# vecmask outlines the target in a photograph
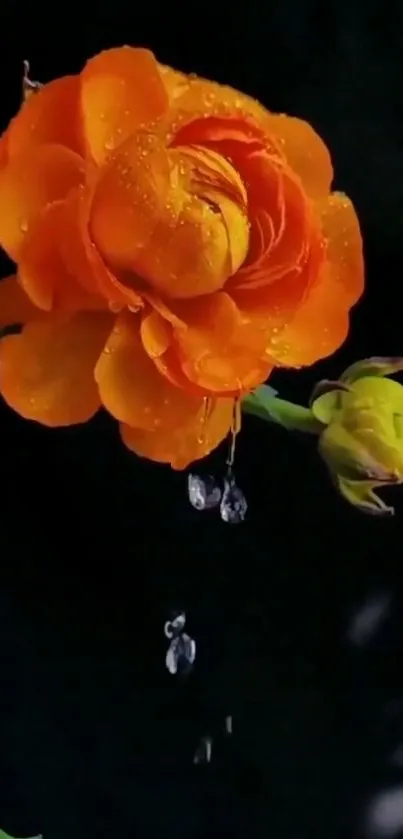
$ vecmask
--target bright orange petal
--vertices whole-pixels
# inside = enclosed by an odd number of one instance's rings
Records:
[[[328,195],[333,178],[333,171],[330,154],[325,144],[309,123],[295,117],[271,114],[264,121],[265,127],[277,140],[291,169],[300,177],[306,193],[313,198],[319,198]]]
[[[77,258],[77,244],[73,229],[67,224],[70,220],[67,213],[66,201],[57,201],[47,206],[28,234],[21,250],[18,269],[19,279],[24,289],[35,305],[42,309],[55,312],[69,312],[88,309],[108,309],[108,303],[100,296],[88,291],[90,269],[87,262],[81,263]]]
[[[80,313],[68,319],[55,319],[27,324],[20,335],[6,336],[0,343],[0,391],[7,404],[25,418],[35,420],[47,426],[64,426],[80,423],[89,419],[100,408],[100,400],[94,377],[94,368],[113,324],[113,316],[96,313]]]
[[[0,170],[5,167],[8,161],[8,133],[6,130],[0,137]]]
[[[148,50],[128,47],[110,49],[100,53],[88,62],[81,75],[81,98],[84,129],[89,151],[97,163],[102,163],[112,150],[118,146],[130,136],[143,124],[155,120],[162,114],[168,103],[168,97],[153,54]]]
[[[122,312],[118,317],[113,331],[98,362],[95,373],[102,402],[108,411],[117,419],[132,426],[148,430],[173,428],[182,423],[195,408],[200,400],[175,387],[166,379],[162,377],[143,347],[140,335],[140,318],[127,312]]]
[[[262,330],[266,337],[265,357],[269,359],[273,356],[277,363],[281,363],[281,354],[289,350],[289,341],[285,346],[282,339],[284,332],[300,310],[314,285],[323,274],[325,264],[322,233],[314,226],[311,231],[311,236],[303,262],[295,269],[271,284],[255,289],[235,289],[231,291],[231,295],[243,317],[249,322],[250,329],[257,331]]]
[[[141,308],[144,304],[138,293],[130,286],[123,285],[108,268],[100,254],[91,237],[89,227],[92,202],[95,187],[91,184],[84,190],[80,189],[70,194],[66,202],[67,225],[72,241],[71,252],[68,259],[73,259],[75,269],[81,276],[83,285],[90,291],[98,293],[106,299],[111,310],[117,312],[126,306],[134,310]],[[68,238],[63,241],[68,255]]]
[[[290,167],[301,179],[308,195],[315,198],[325,196],[329,191],[333,176],[333,172],[330,155],[324,143],[309,123],[295,117],[271,113],[254,99],[229,87],[201,79],[188,79],[187,87],[183,80],[176,80],[172,72],[167,74],[168,86],[173,95],[175,110],[171,121],[177,126],[186,125],[189,121],[208,116],[233,117],[240,119],[253,119],[265,134],[267,143],[277,148],[285,157]]]
[[[187,90],[189,82],[188,76],[184,73],[175,70],[166,65],[158,64],[158,68],[164,84],[165,88],[167,91],[171,105],[175,103],[175,100]]]
[[[291,271],[298,268],[302,262],[306,253],[306,247],[309,240],[311,221],[306,199],[299,183],[289,171],[279,172],[270,159],[265,158],[255,174],[255,198],[250,208],[250,216],[252,228],[252,250],[245,264],[231,280],[230,289],[246,289],[259,288],[280,280]],[[260,253],[255,243],[258,233],[260,240]]]
[[[16,117],[11,121],[8,131],[8,144],[10,159],[37,144],[60,144],[80,154],[84,154],[84,147],[79,118],[79,102],[80,82],[78,76],[66,76],[46,84],[26,100]]]
[[[347,197],[336,193],[317,206],[322,213],[322,227],[327,246],[325,263],[304,301],[288,325],[275,340],[275,345],[271,347],[271,355],[282,364],[293,367],[309,365],[334,353],[343,343],[347,336],[349,327],[349,310],[362,293],[364,285],[364,271],[362,251],[362,242],[357,218],[353,206]]]
[[[269,111],[255,99],[228,86],[193,76],[187,76],[187,85],[184,78],[178,78],[176,72],[168,69],[166,73],[167,83],[171,99],[171,110],[167,119],[171,124],[175,134],[185,126],[199,119],[203,120],[207,117],[216,117],[220,119],[237,120],[245,127],[245,122],[249,122],[252,133],[254,125],[259,127],[262,133],[266,135],[267,141],[273,148],[277,145],[275,139],[271,136],[266,124],[271,115]]]
[[[204,178],[217,176],[220,186],[218,191],[199,181],[193,185],[191,172],[203,177],[194,160],[178,150],[167,151],[164,139],[150,133],[138,133],[118,149],[104,169],[95,191],[91,212],[90,234],[101,254],[112,270],[135,273],[140,279],[136,285],[140,292],[146,281],[163,293],[179,298],[192,297],[221,288],[226,279],[245,257],[248,241],[248,228],[244,209],[219,191],[225,175],[220,171],[216,160],[209,160],[210,167]],[[228,188],[242,196],[240,180],[234,171],[235,184],[231,183],[227,172]],[[227,163],[227,171],[233,168]]]
[[[156,461],[169,464],[175,469],[180,470],[184,469],[192,462],[203,458],[216,448],[229,432],[233,414],[233,399],[216,399],[207,416],[205,405],[201,399],[187,418],[184,417],[181,424],[169,429],[162,427],[152,431],[145,431],[122,424],[121,429],[122,438],[127,447],[138,455]]]
[[[78,155],[66,148],[55,145],[44,146],[38,145],[25,154],[13,158],[4,170],[0,171],[0,244],[12,259],[18,261],[20,250],[28,230],[43,209],[51,202],[65,197],[69,190],[84,181],[84,163]]]
[[[338,288],[338,294],[345,295],[347,301],[351,305],[357,302],[364,290],[364,270],[362,237],[357,216],[351,201],[346,195],[339,193],[333,193],[324,201],[319,204],[318,208],[321,212],[322,228],[327,248],[327,257],[334,280]]]
[[[345,298],[338,297],[340,290],[337,282],[326,265],[320,278],[295,316],[270,346],[271,357],[280,364],[291,367],[308,366],[334,353],[343,343],[347,336],[349,327],[349,306]]]
[[[170,324],[156,311],[152,311],[142,318],[140,329],[140,333],[143,345],[150,358],[158,358],[165,354],[172,342],[172,329]]]
[[[40,316],[37,308],[31,301],[17,280],[16,276],[11,276],[0,281],[0,329],[7,326],[23,324]]]
[[[174,342],[182,370],[190,381],[199,387],[218,394],[235,393],[245,391],[256,386],[266,379],[273,366],[267,358],[262,358],[267,339],[267,334],[264,321],[251,323],[248,319],[243,317],[231,297],[225,293],[220,292],[214,295],[200,297],[196,300],[182,303],[175,307],[175,311],[187,326],[174,328]]]
[[[160,138],[144,133],[140,133],[127,141],[113,156],[103,169],[95,189],[90,212],[90,236],[108,265],[120,270],[132,270],[140,250],[148,245],[149,241],[159,219],[168,218],[169,212],[166,207],[170,173],[170,167],[166,150]]]

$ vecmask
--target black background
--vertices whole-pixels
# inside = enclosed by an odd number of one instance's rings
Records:
[[[0,826],[17,836],[43,832],[45,839],[92,839],[104,837],[269,837],[273,839],[342,839],[372,835],[366,814],[374,794],[403,783],[403,772],[389,758],[403,736],[401,520],[403,492],[388,493],[397,517],[386,522],[360,516],[336,496],[312,442],[246,417],[237,450],[236,472],[250,504],[247,522],[235,528],[193,511],[187,503],[186,475],[136,459],[120,443],[116,425],[103,414],[81,428],[51,431],[23,421],[0,405]],[[87,57],[106,47],[128,43],[151,47],[162,62],[230,84],[260,99],[268,107],[310,120],[331,148],[337,185],[352,197],[362,222],[367,268],[367,292],[353,314],[350,338],[334,358],[303,372],[278,375],[272,381],[285,398],[306,401],[315,380],[334,377],[352,361],[370,355],[403,355],[401,287],[403,228],[403,9],[398,2],[297,1],[228,3],[98,2],[94,5],[2,3],[0,14],[0,128],[4,128],[19,104],[22,59],[30,59],[33,77],[43,81],[80,70]],[[174,606],[184,607],[198,647],[197,670],[183,683],[165,671],[163,624]],[[392,599],[384,624],[363,648],[349,642],[350,616],[370,598],[386,591]],[[197,768],[191,763],[199,738],[210,730],[215,735],[212,764]],[[214,453],[207,467],[219,474],[223,469],[225,450]],[[227,741],[222,733],[225,714],[233,713],[234,736]]]

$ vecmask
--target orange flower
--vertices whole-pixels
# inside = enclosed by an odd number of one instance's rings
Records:
[[[0,284],[0,324],[24,323],[22,334],[3,337],[0,346],[0,389],[7,403],[24,416],[52,426],[85,421],[103,404],[120,422],[125,443],[138,454],[181,468],[208,453],[225,437],[231,424],[234,399],[263,382],[275,366],[300,367],[332,353],[347,336],[349,310],[363,291],[362,241],[354,209],[346,196],[330,192],[332,169],[328,150],[310,126],[299,119],[270,114],[254,100],[230,88],[173,71],[157,63],[150,51],[125,47],[105,51],[89,61],[80,75],[54,80],[28,98],[0,141],[0,243],[17,265],[17,276]]]

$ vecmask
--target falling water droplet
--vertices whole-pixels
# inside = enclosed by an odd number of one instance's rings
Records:
[[[197,511],[208,510],[218,506],[221,499],[221,490],[216,483],[212,476],[207,476],[203,478],[194,474],[189,474],[188,479],[188,496],[191,504]]]
[[[166,655],[166,666],[169,672],[174,675],[178,672],[184,673],[188,671],[192,666],[195,660],[196,654],[196,644],[194,640],[184,632],[180,636],[172,640]]]
[[[185,613],[180,613],[173,620],[165,622],[164,628],[164,632],[165,636],[171,640],[179,635],[182,631],[185,625],[186,619]]]
[[[193,762],[197,765],[200,764],[210,763],[212,755],[212,739],[210,736],[206,736],[201,739],[195,754]]]
[[[232,735],[233,731],[233,720],[232,715],[228,715],[225,720],[225,730],[228,735]]]
[[[221,517],[224,522],[234,524],[243,522],[246,516],[247,510],[247,501],[241,489],[236,484],[233,477],[230,473],[224,481],[224,489],[220,505],[220,513]]]

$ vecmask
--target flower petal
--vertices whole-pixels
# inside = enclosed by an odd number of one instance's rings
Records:
[[[321,234],[314,227],[311,232],[311,237],[305,258],[301,265],[273,283],[254,289],[237,289],[231,290],[231,295],[243,317],[249,321],[250,328],[266,336],[265,352],[267,356],[279,364],[283,364],[282,360],[290,350],[289,343],[283,337],[289,326],[298,315],[310,293],[310,289],[318,282],[318,276],[323,274],[324,257]]]
[[[175,469],[180,470],[184,469],[192,462],[203,458],[216,448],[229,432],[233,416],[233,399],[220,398],[214,401],[213,406],[209,409],[207,421],[203,422],[206,415],[203,400],[199,401],[189,413],[187,418],[184,416],[180,425],[168,429],[164,427],[158,428],[153,431],[145,431],[122,424],[121,429],[122,438],[127,447],[138,455],[156,461],[169,464]]]
[[[264,216],[267,224],[260,226],[262,242],[260,254],[252,255],[231,282],[231,287],[240,289],[259,288],[281,279],[294,269],[298,269],[305,256],[310,235],[311,220],[305,197],[300,185],[289,171],[278,173],[272,162],[268,158],[265,166],[260,166],[260,197],[251,205],[250,214],[252,229]],[[269,184],[273,187],[276,177],[279,183],[278,193],[270,194]]]
[[[147,284],[174,298],[194,297],[221,288],[227,278],[244,258],[247,251],[249,233],[244,208],[236,202],[243,199],[240,179],[227,163],[224,175],[220,168],[218,155],[201,155],[195,149],[192,154],[166,148],[166,138],[145,131],[138,132],[119,148],[107,164],[96,187],[91,210],[90,236],[112,270],[135,273],[139,278],[138,289]],[[227,197],[222,186],[222,179],[231,191],[231,198]],[[213,189],[217,180],[219,188]]]
[[[309,365],[332,354],[343,344],[348,334],[349,326],[349,310],[363,291],[364,274],[361,236],[356,215],[349,199],[336,193],[332,195],[322,204],[318,205],[322,215],[322,232],[326,242],[325,261],[321,269],[317,268],[312,274],[313,280],[303,301],[296,311],[295,317],[290,312],[289,322],[272,343],[271,356],[282,365],[293,367]]]
[[[166,206],[169,186],[170,168],[167,152],[160,138],[144,132],[139,132],[120,147],[104,167],[95,188],[90,210],[90,237],[108,264],[118,270],[133,270],[133,265],[141,249],[147,246],[158,221],[171,216],[167,213]]]
[[[29,228],[47,204],[66,196],[67,192],[84,181],[84,163],[78,155],[66,148],[56,145],[38,145],[20,156],[14,157],[4,169],[0,171],[0,243],[11,258],[17,261],[24,240]]]
[[[88,291],[101,294],[108,302],[111,311],[117,312],[126,306],[134,310],[143,307],[142,297],[130,286],[123,285],[108,268],[91,238],[89,228],[91,207],[94,193],[94,184],[90,183],[85,189],[71,191],[66,202],[66,223],[71,239],[71,249],[67,250],[69,260],[73,261],[76,270]],[[68,240],[64,238],[64,246],[68,247]]]
[[[279,143],[289,166],[300,178],[307,194],[312,198],[323,197],[329,193],[333,177],[333,171],[330,154],[326,146],[310,124],[298,118],[285,115],[271,114],[265,118],[265,128],[275,136]]]
[[[0,391],[7,404],[25,418],[35,420],[47,426],[65,426],[87,421],[100,408],[100,400],[93,373],[95,366],[111,328],[113,321],[112,316],[98,313],[79,313],[69,319],[57,319],[28,323],[20,335],[6,336],[0,343]]]
[[[8,150],[10,158],[14,157],[38,144],[56,144],[65,146],[81,155],[84,153],[84,144],[81,132],[79,116],[79,103],[80,81],[78,76],[66,76],[47,83],[26,100],[16,117],[11,121],[8,131]]]
[[[272,357],[278,364],[290,367],[297,367],[310,365],[321,359],[333,354],[344,342],[347,337],[349,329],[349,307],[345,299],[338,297],[339,289],[338,284],[326,265],[320,277],[295,315],[291,317],[289,324],[270,342],[270,352]]]
[[[14,275],[1,280],[0,283],[0,329],[5,327],[23,324],[38,317],[40,314],[19,283],[16,276]]]
[[[108,309],[108,303],[99,295],[88,291],[90,268],[87,262],[77,260],[77,238],[69,225],[68,207],[66,201],[56,201],[46,207],[28,234],[21,251],[19,262],[19,278],[23,287],[35,305],[44,310],[62,312],[69,312],[86,309]]]
[[[102,402],[108,411],[117,419],[134,427],[151,430],[161,427],[162,431],[179,426],[200,403],[200,398],[190,395],[180,388],[176,388],[160,374],[143,347],[140,335],[140,318],[127,312],[122,312],[118,317],[115,325],[96,367],[95,374]]]
[[[8,161],[8,133],[6,130],[0,137],[0,170],[5,167]]]
[[[97,163],[102,163],[111,152],[138,129],[142,124],[155,120],[162,114],[168,103],[168,97],[154,56],[149,50],[127,47],[104,50],[88,62],[81,74],[81,100],[85,134],[90,152]]]
[[[262,383],[268,376],[273,366],[270,359],[263,357],[267,336],[265,323],[244,318],[229,295],[223,292],[201,297],[193,301],[182,302],[175,307],[175,312],[187,326],[174,326],[174,338],[181,367],[188,379],[200,387],[218,394],[233,394],[248,390]]]
[[[347,196],[341,193],[333,193],[325,200],[317,205],[321,215],[322,229],[327,247],[326,257],[330,267],[334,282],[338,284],[339,294],[343,294],[350,306],[357,302],[364,290],[364,270],[362,238],[357,216],[351,201]]]

